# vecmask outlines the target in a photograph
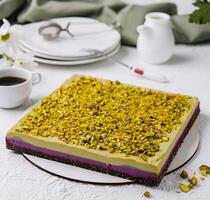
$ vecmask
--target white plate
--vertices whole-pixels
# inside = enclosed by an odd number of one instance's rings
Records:
[[[36,52],[32,51],[34,50],[29,49],[22,44],[18,46],[20,47],[18,48],[22,51],[23,51],[27,53],[31,53],[35,56],[42,59],[46,59],[60,61],[71,61],[86,60],[91,58],[95,58],[100,57],[102,56],[98,54],[92,54],[87,56],[79,57],[68,57],[70,58],[65,57],[51,56]],[[116,49],[120,44],[117,44],[117,45],[113,47],[113,48],[108,51],[104,52],[102,52],[106,54],[110,53]]]
[[[65,57],[69,58],[70,57],[82,57],[91,55],[89,52],[84,52],[80,50],[84,48],[88,49],[89,48],[98,49],[103,52],[107,52],[120,43],[121,37],[119,33],[115,30],[105,24],[93,19],[78,17],[69,17],[65,18],[59,18],[51,20],[58,23],[62,26],[65,27],[68,22],[74,23],[70,26],[72,33],[76,35],[73,39],[67,33],[63,32],[60,35],[57,39],[52,41],[48,41],[44,40],[42,36],[39,35],[38,30],[40,26],[47,22],[40,22],[28,24],[23,26],[23,39],[21,42],[25,47],[39,53],[44,54],[51,56]],[[98,32],[95,34],[90,34],[90,33]],[[85,33],[87,35],[81,35]],[[73,24],[78,23],[80,24]]]
[[[25,154],[24,153],[24,157],[39,168],[54,175],[73,180],[84,182],[94,183],[107,184],[114,184],[131,183],[132,181],[125,179],[101,173],[94,171],[81,168],[62,163],[57,162],[41,158]],[[194,125],[191,129],[189,133],[186,137],[182,145],[178,151],[176,156],[172,162],[168,170],[167,174],[172,172],[179,168],[188,162],[195,154],[198,148],[199,144],[199,138],[200,140],[198,128]]]
[[[105,57],[108,56],[112,56],[116,54],[119,50],[120,49],[120,45],[118,45],[113,51],[107,54],[106,53],[106,56],[100,56],[95,58],[86,59],[76,60],[68,61],[70,60],[65,60],[61,61],[57,60],[53,60],[41,58],[34,56],[34,61],[38,62],[39,63],[54,65],[70,66],[75,65],[79,65],[91,63],[97,62],[103,60],[107,58]]]

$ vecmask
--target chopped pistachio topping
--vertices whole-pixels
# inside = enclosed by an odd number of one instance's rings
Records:
[[[190,108],[191,97],[180,95],[170,94],[137,87],[124,85],[117,81],[102,81],[95,78],[87,77],[82,76],[74,79],[69,83],[62,86],[50,95],[43,99],[39,105],[33,109],[33,113],[29,114],[25,119],[21,121],[15,131],[45,137],[55,137],[68,144],[78,145],[93,149],[97,149],[107,151],[111,153],[117,152],[126,154],[128,156],[136,155],[146,161],[150,157],[154,156],[160,149],[161,143],[166,143],[170,140],[169,136],[172,132],[181,122],[181,118]]]

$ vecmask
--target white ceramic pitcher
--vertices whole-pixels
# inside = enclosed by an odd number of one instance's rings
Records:
[[[137,49],[142,59],[149,63],[157,64],[165,62],[171,58],[173,54],[175,44],[174,42],[174,38],[171,25],[170,16],[167,14],[159,12],[154,12],[152,13],[148,13],[145,17],[145,22],[144,24],[137,27],[137,31],[139,35],[137,43]]]

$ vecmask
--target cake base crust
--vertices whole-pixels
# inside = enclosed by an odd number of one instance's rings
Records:
[[[200,111],[199,106],[198,106],[192,116],[188,124],[185,128],[183,132],[177,141],[174,147],[159,174],[157,174],[140,170],[130,167],[113,165],[104,163],[75,156],[69,154],[63,153],[45,148],[38,147],[27,143],[19,139],[14,137],[10,138],[6,138],[6,145],[8,149],[13,150],[19,153],[24,153],[56,161],[92,170],[128,179],[133,180],[140,183],[151,186],[158,186],[160,183],[163,177],[166,173],[170,164],[175,156],[185,137],[188,133],[198,115]]]

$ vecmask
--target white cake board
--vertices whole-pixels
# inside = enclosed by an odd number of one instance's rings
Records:
[[[98,172],[81,168],[79,167],[73,166],[66,164],[41,158],[34,156],[23,154],[26,159],[33,164],[39,168],[54,175],[68,179],[83,182],[102,184],[115,184],[132,183],[133,181]],[[200,140],[198,128],[197,128],[195,124],[191,129],[189,133],[186,137],[182,145],[178,151],[176,156],[172,162],[167,172],[167,174],[173,172],[181,167],[191,160],[192,158],[195,154],[199,146],[199,140]]]

